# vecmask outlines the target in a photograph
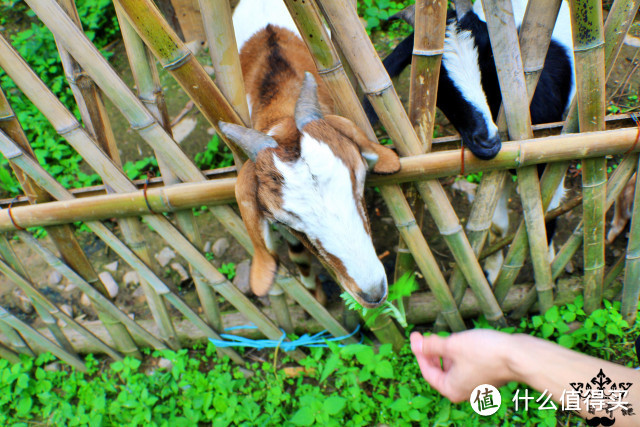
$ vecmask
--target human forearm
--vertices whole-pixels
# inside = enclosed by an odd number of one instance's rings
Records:
[[[612,383],[633,383],[623,400],[632,406],[636,414],[640,411],[640,372],[629,368],[572,351],[544,340],[525,335],[518,334],[511,337],[513,351],[507,356],[507,364],[512,373],[513,380],[527,384],[539,391],[547,390],[551,395],[553,400],[559,403],[564,391],[571,392],[575,391],[570,383],[588,383],[597,376],[601,369],[612,382],[604,387],[609,389]],[[640,425],[640,415],[616,416],[616,426],[633,425]],[[602,416],[606,415],[604,411],[598,412],[594,415],[587,412],[586,405],[582,399],[579,414],[584,417]],[[617,410],[614,415],[621,415],[621,411]],[[590,385],[597,390],[597,385]]]

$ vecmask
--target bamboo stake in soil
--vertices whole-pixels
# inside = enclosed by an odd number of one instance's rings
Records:
[[[46,229],[65,261],[79,272],[90,283],[100,290],[104,295],[108,295],[106,290],[78,242],[72,229],[69,225],[54,227],[47,227]],[[33,151],[8,101],[0,88],[0,113],[5,119],[0,122],[0,129],[8,133],[20,146],[29,155],[35,158]],[[117,347],[123,354],[137,357],[141,357],[136,346],[125,327],[114,319],[107,313],[104,313],[97,309],[98,315],[105,321]],[[14,170],[25,191],[29,195],[31,203],[44,203],[51,200],[51,196],[44,191],[18,167],[9,159],[10,164]]]
[[[51,252],[40,244],[36,239],[29,234],[24,232],[19,232],[20,239],[36,252],[61,274],[68,279],[70,283],[76,286],[100,307],[104,311],[109,313],[116,319],[126,326],[131,332],[148,345],[156,349],[166,349],[167,346],[146,330],[141,327],[132,319],[118,308],[106,297],[96,290],[77,273]]]
[[[627,16],[635,16],[635,13],[631,14],[632,10],[637,10],[640,1],[634,0],[632,5],[628,5],[629,0],[615,0],[615,3],[624,4],[618,7],[614,5],[609,13],[605,27],[605,52],[610,53],[606,57],[605,74],[609,75],[615,61],[617,53],[613,46],[621,44],[632,19]],[[514,283],[517,275],[523,265],[526,254],[524,250],[527,244],[527,239],[523,223],[521,223],[503,264],[502,268],[494,285],[498,300],[505,296],[507,291]],[[548,167],[543,176],[542,185],[543,202],[546,209],[555,189],[559,184],[561,177],[565,175],[569,165],[569,162],[562,164],[553,164]],[[578,97],[574,97],[563,129],[562,134],[578,132],[578,125],[576,103]],[[563,270],[566,263],[573,255],[579,246],[580,242],[573,242],[570,249],[566,244],[565,247],[570,250],[565,258],[565,262],[557,270]],[[555,269],[552,264],[552,275],[556,279]]]
[[[232,23],[231,10],[228,0],[199,0],[199,4],[209,48],[209,52],[215,72],[215,80],[222,93],[235,109],[244,123],[250,123],[250,119],[241,67]]]
[[[84,104],[85,108],[80,109],[83,121],[87,126],[89,132],[105,153],[121,168],[122,164],[109,119],[99,90],[91,78],[86,74],[82,68],[67,52],[64,46],[57,44],[59,49],[68,81],[73,86],[80,82],[74,96],[79,106]],[[180,347],[165,303],[149,284],[141,280],[139,285],[143,288],[151,313],[158,324],[161,336],[174,350]],[[152,263],[149,248],[143,235],[142,224],[136,218],[122,218],[117,221],[127,243],[146,264]],[[81,24],[73,0],[57,0],[78,28],[81,29]]]
[[[138,92],[138,96],[147,106],[156,119],[163,127],[168,134],[172,136],[172,132],[164,96],[155,64],[155,59],[147,49],[127,19],[118,3],[114,3],[129,60]],[[206,319],[215,330],[221,331],[222,327],[220,312],[213,289],[207,284],[205,278],[189,265],[190,272],[194,282]],[[202,248],[202,239],[192,212],[188,211],[183,211],[176,214],[176,218],[178,225],[187,238],[198,248]],[[156,154],[160,171],[166,186],[179,183],[180,181],[163,159]]]
[[[335,36],[357,77],[360,85],[368,96],[383,124],[392,138],[399,152],[404,156],[421,153],[421,145],[388,76],[383,66],[359,21],[356,13],[346,8],[343,1],[320,1],[321,8],[330,25]],[[440,184],[434,181],[425,181],[416,185],[444,239],[477,296],[487,319],[496,324],[504,324],[504,317],[492,293],[488,283],[447,197]],[[393,211],[389,198],[387,203]],[[418,253],[412,249],[414,257]],[[447,295],[451,296],[447,288]]]
[[[500,83],[504,108],[511,140],[531,139],[532,134],[528,103],[521,103],[521,99],[529,99],[524,75],[511,1],[483,1],[483,5]],[[529,246],[533,264],[535,281],[538,292],[540,305],[543,312],[553,305],[553,288],[549,263],[545,224],[539,182],[536,167],[518,168],[518,181],[529,242]]]
[[[571,8],[576,76],[580,131],[604,130],[605,100],[604,33],[602,15],[602,4],[600,0],[570,0]],[[605,235],[604,226],[605,222],[606,174],[606,159],[585,159],[582,171],[583,185],[584,249],[585,311],[589,313],[600,307],[602,298],[605,261],[604,249]]]
[[[17,330],[28,339],[32,340],[32,342],[36,342],[43,349],[52,353],[65,362],[82,372],[86,372],[86,368],[83,362],[74,355],[56,345],[43,336],[37,331],[30,326],[14,316],[2,307],[0,307],[0,323],[4,323]]]
[[[621,311],[624,318],[631,326],[636,320],[638,305],[638,301],[640,294],[640,190],[638,190],[640,183],[640,174],[636,174],[636,190],[634,196],[633,214],[631,222],[626,258],[624,284],[621,301],[622,302]]]

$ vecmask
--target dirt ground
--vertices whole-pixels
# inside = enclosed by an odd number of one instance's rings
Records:
[[[12,239],[12,247],[27,266],[33,283],[54,302],[72,312],[73,317],[88,320],[96,319],[95,313],[82,298],[82,293],[65,279],[60,279],[41,258],[16,239]],[[98,273],[108,271],[120,286],[114,302],[136,318],[147,318],[151,315],[136,283],[125,284],[125,277],[132,269],[121,260],[115,268],[111,264],[119,258],[96,237],[88,232],[80,232],[76,234]],[[637,109],[637,97],[640,80],[635,72],[638,66],[640,42],[640,24],[636,22],[630,32],[631,38],[623,47],[607,88],[610,104],[625,112]],[[366,199],[371,219],[374,243],[391,278],[398,245],[398,233],[382,200],[373,188],[367,188]],[[246,281],[247,254],[222,228],[207,210],[197,215],[197,223],[207,250],[225,238],[230,246],[212,260],[218,268],[224,263],[234,263],[239,271],[235,282]],[[131,129],[111,103],[106,101],[123,160],[137,160],[153,154],[147,144]],[[187,123],[183,124],[188,132],[180,144],[191,158],[204,149],[212,134],[212,128],[195,108],[185,115]],[[0,305],[37,327],[44,326],[12,282],[2,275],[0,281]],[[152,267],[158,275],[174,288],[192,307],[201,312],[192,282],[180,278],[179,268],[171,267],[171,263],[178,263],[186,269],[189,265],[177,255],[166,267],[154,262]],[[424,234],[446,276],[450,273],[453,259],[427,211],[423,228]],[[188,97],[168,74],[160,73],[171,117],[177,116],[188,102]],[[468,214],[470,206],[466,194],[451,188],[456,177],[441,180],[462,223]],[[582,216],[579,207],[560,218],[555,241],[558,248],[566,239]],[[122,44],[118,43],[111,48],[115,51],[111,63],[131,87],[133,83]],[[152,254],[157,254],[169,245],[148,227],[143,227]],[[607,265],[610,266],[626,247],[625,232],[613,245],[607,248]],[[518,196],[514,190],[510,202],[511,229],[516,228],[522,213]],[[567,178],[568,198],[580,195],[581,176],[577,172]],[[450,135],[456,132],[439,112],[437,125],[440,135]],[[406,99],[408,92],[408,75],[402,75],[395,84],[401,98]],[[580,250],[570,265],[570,274],[582,275]],[[339,291],[324,275],[326,288],[334,301],[338,298]],[[532,282],[531,268],[527,264],[517,282]],[[54,246],[47,237],[40,242],[55,252]],[[110,222],[110,226],[121,236],[120,230],[116,222]],[[203,51],[198,55],[204,63],[208,63],[207,55]],[[293,267],[283,253],[283,261],[294,271]],[[222,310],[232,308],[223,302]],[[420,287],[427,290],[426,284],[422,281]],[[258,304],[269,304],[263,300]],[[613,165],[617,159],[610,159]]]

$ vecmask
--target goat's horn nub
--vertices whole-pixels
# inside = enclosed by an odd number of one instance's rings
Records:
[[[312,73],[306,71],[299,97],[296,103],[295,112],[295,120],[298,130],[301,131],[305,125],[315,120],[322,119],[323,117],[318,100],[317,89],[317,84]]]
[[[256,130],[233,124],[220,121],[218,125],[222,133],[228,138],[237,144],[246,153],[250,160],[254,161],[261,150],[272,147],[277,147],[277,142],[271,137]]]

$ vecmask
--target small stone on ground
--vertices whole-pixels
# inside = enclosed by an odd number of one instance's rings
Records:
[[[211,250],[215,257],[219,258],[222,257],[229,247],[230,245],[228,239],[227,239],[223,237],[223,238],[218,239],[213,245],[211,249]]]
[[[170,264],[171,269],[175,271],[179,276],[180,277],[180,281],[183,282],[189,279],[189,275],[186,270],[180,263],[176,262]]]
[[[249,277],[250,273],[250,260],[247,259],[241,262],[236,265],[236,275],[233,280],[233,284],[242,292],[247,295],[250,291]]]
[[[50,286],[53,286],[59,284],[62,280],[62,274],[57,271],[54,271],[49,274],[48,278],[48,282]]]
[[[108,293],[111,298],[115,298],[119,291],[119,287],[115,280],[109,272],[103,272],[99,274],[100,280],[104,285]]]
[[[116,273],[118,269],[118,261],[114,261],[114,262],[104,265],[104,269],[112,273]]]
[[[176,254],[175,253],[172,249],[168,247],[164,247],[160,252],[155,255],[155,257],[160,266],[164,267],[168,265],[173,258],[175,258]]]
[[[137,285],[141,282],[140,281],[139,277],[136,271],[130,271],[126,273],[125,273],[123,277],[123,281],[125,285]]]

